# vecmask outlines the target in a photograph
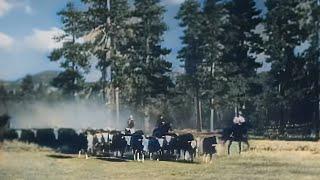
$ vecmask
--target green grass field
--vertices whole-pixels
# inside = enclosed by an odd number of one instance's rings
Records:
[[[252,146],[251,150],[239,155],[236,154],[236,145],[233,146],[233,155],[226,156],[220,147],[219,154],[212,164],[208,164],[204,163],[199,159],[194,163],[171,162],[165,161],[153,161],[147,160],[143,163],[139,162],[127,161],[122,162],[102,159],[91,158],[87,160],[83,157],[79,158],[75,155],[64,155],[58,154],[49,149],[39,147],[35,145],[24,144],[19,142],[5,142],[0,151],[0,180],[13,179],[113,179],[210,179],[291,179],[320,179],[320,155],[318,151],[313,151],[310,147],[320,148],[320,142],[314,142],[298,143],[270,141],[251,141]],[[267,143],[274,147],[277,143],[277,149],[263,148],[259,149],[262,143],[266,146]],[[295,147],[300,146],[306,147],[303,149]]]

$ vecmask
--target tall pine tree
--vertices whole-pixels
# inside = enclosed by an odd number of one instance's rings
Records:
[[[226,22],[226,12],[222,2],[219,0],[205,0],[203,7],[203,23],[201,28],[202,34],[202,41],[201,50],[203,54],[203,61],[200,66],[198,74],[198,79],[200,79],[200,88],[202,92],[202,98],[206,98],[211,109],[211,121],[213,121],[214,109],[218,109],[218,107],[222,105],[224,100],[224,94],[226,90],[226,77],[224,64],[222,62],[222,58],[224,47],[221,40],[224,35],[223,27]]]
[[[259,34],[255,31],[257,27],[262,21],[260,13],[262,12],[256,8],[255,0],[233,0],[225,4],[228,11],[228,22],[224,28],[226,30],[224,36],[223,44],[225,48],[223,55],[223,63],[225,66],[225,72],[227,73],[228,85],[228,98],[232,105],[236,107],[236,111],[243,107],[253,94],[251,94],[253,86],[253,79],[256,75],[256,71],[262,65],[256,61],[257,55],[262,52],[262,40]]]
[[[303,25],[308,27],[308,42],[310,42],[310,47],[305,51],[306,58],[306,62],[304,67],[305,75],[302,79],[304,87],[301,87],[306,89],[306,95],[313,105],[313,112],[312,127],[317,139],[319,139],[320,119],[319,113],[320,109],[319,105],[320,101],[320,42],[320,1],[308,0],[309,5],[304,18],[305,20]]]
[[[122,51],[126,40],[126,36],[128,35],[127,28],[129,17],[129,6],[127,0],[81,0],[88,8],[85,13],[87,22],[85,27],[87,35],[92,42],[93,46],[93,54],[98,58],[98,62],[97,67],[102,75],[100,80],[102,88],[103,95],[103,99],[106,100],[106,89],[109,87],[113,93],[116,88],[121,88],[123,77],[123,67],[126,59],[125,59]],[[111,96],[112,101],[116,100],[114,99],[114,92]]]
[[[71,3],[67,3],[66,8],[57,13],[61,17],[61,21],[63,25],[62,29],[64,32],[64,34],[55,38],[57,41],[62,43],[64,45],[60,48],[56,49],[52,51],[49,57],[50,61],[59,61],[61,66],[64,70],[53,80],[52,84],[57,87],[62,89],[64,93],[70,95],[74,95],[77,91],[81,90],[84,84],[84,78],[83,74],[88,72],[89,68],[89,60],[88,45],[84,43],[77,42],[83,35],[81,28],[83,14],[75,8],[74,4],[70,2]]]
[[[303,66],[303,62],[300,56],[295,53],[295,49],[306,40],[306,32],[307,32],[301,24],[302,17],[303,13],[301,13],[301,1],[297,0],[286,1],[276,0],[268,0],[266,4],[268,11],[266,18],[266,30],[268,38],[266,42],[266,53],[270,57],[266,60],[272,64],[270,74],[274,80],[270,82],[276,91],[278,91],[278,106],[280,111],[279,130],[280,134],[283,134],[285,130],[286,121],[284,116],[286,111],[290,108],[290,104],[299,100],[299,95],[293,96],[299,92],[301,92],[297,83],[296,80],[301,72]]]
[[[188,78],[186,79],[190,79],[190,86],[193,90],[195,100],[196,110],[196,122],[197,130],[201,132],[201,122],[199,102],[200,80],[197,76],[200,66],[203,61],[204,57],[203,52],[201,49],[202,45],[203,45],[202,26],[204,22],[201,8],[201,4],[196,0],[187,0],[181,4],[180,8],[176,17],[176,18],[180,20],[180,27],[184,28],[183,35],[181,38],[182,40],[183,47],[178,53],[178,57],[184,64],[185,71]]]
[[[128,89],[128,95],[131,102],[140,107],[150,104],[150,100],[155,98],[160,99],[164,97],[168,94],[168,91],[172,84],[169,74],[172,64],[165,59],[170,52],[170,50],[162,46],[163,36],[167,28],[163,18],[166,9],[160,5],[160,0],[135,0],[134,3],[133,20],[135,21],[132,25],[132,37],[129,42],[129,47],[128,54],[129,63],[126,68]]]

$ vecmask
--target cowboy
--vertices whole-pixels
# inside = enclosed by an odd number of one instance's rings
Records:
[[[240,111],[238,116],[238,120],[241,126],[243,123],[245,123],[245,120],[243,116],[242,117],[242,112]]]
[[[128,119],[127,126],[127,128],[132,129],[134,128],[134,120],[132,115],[130,115]]]
[[[239,115],[234,117],[233,122],[233,123],[237,125],[241,125],[246,122],[245,121],[245,120],[243,116],[242,117],[242,112],[239,112]]]
[[[156,128],[158,128],[165,124],[165,121],[163,116],[161,115],[160,114],[159,118],[156,123]]]

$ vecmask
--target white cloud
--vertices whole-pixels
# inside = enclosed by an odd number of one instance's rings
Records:
[[[186,0],[164,0],[165,5],[166,4],[173,5],[178,5],[184,2]]]
[[[2,49],[7,50],[11,49],[12,45],[13,47],[14,39],[9,36],[5,34],[0,32],[0,50]]]
[[[4,16],[6,14],[12,10],[15,9],[19,10],[23,9],[25,13],[30,15],[31,14],[33,13],[33,9],[32,8],[27,1],[15,0],[0,0],[0,17]]]
[[[56,42],[56,40],[52,39],[56,36],[58,36],[63,34],[63,32],[61,29],[54,27],[53,27],[48,30],[33,29],[33,33],[30,35],[25,37],[24,40],[25,43],[27,47],[37,50],[37,51],[46,52],[53,50],[53,49],[58,48],[62,46],[62,43],[60,42]]]
[[[8,3],[7,0],[0,0],[0,17],[4,15],[11,10],[13,6],[11,5],[13,4]]]
[[[30,5],[25,5],[25,7],[24,8],[26,13],[28,14],[32,14],[33,12],[33,11]]]

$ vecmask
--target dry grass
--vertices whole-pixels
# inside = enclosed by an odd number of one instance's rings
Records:
[[[35,145],[28,145],[16,142],[10,143],[5,143],[0,151],[0,179],[289,179],[320,179],[320,154],[315,154],[305,149],[302,151],[293,147],[297,144],[294,142],[291,149],[285,148],[281,149],[280,147],[288,147],[287,142],[267,141],[251,141],[255,151],[246,152],[240,155],[236,155],[236,143],[233,150],[234,155],[228,156],[222,155],[224,150],[220,147],[220,154],[212,164],[205,164],[200,162],[194,163],[184,163],[160,161],[146,161],[143,163],[130,161],[126,162],[118,162],[107,160],[101,160],[93,158],[87,160],[73,156],[57,154],[49,149],[39,147]],[[266,149],[269,151],[264,151],[265,148],[257,149],[262,143],[265,147],[277,145],[277,149]],[[309,146],[310,142],[298,142]]]
[[[14,141],[10,142],[5,140],[1,147],[0,151],[1,153],[1,150],[7,152],[27,152],[25,151],[32,152],[48,152],[52,151],[51,149],[44,147],[40,147],[39,145],[31,143],[25,143],[18,141]]]
[[[320,154],[320,141],[316,142],[296,141],[280,141],[260,140],[255,140],[257,141],[252,141],[250,149],[256,151],[306,151],[311,152],[315,154]]]

